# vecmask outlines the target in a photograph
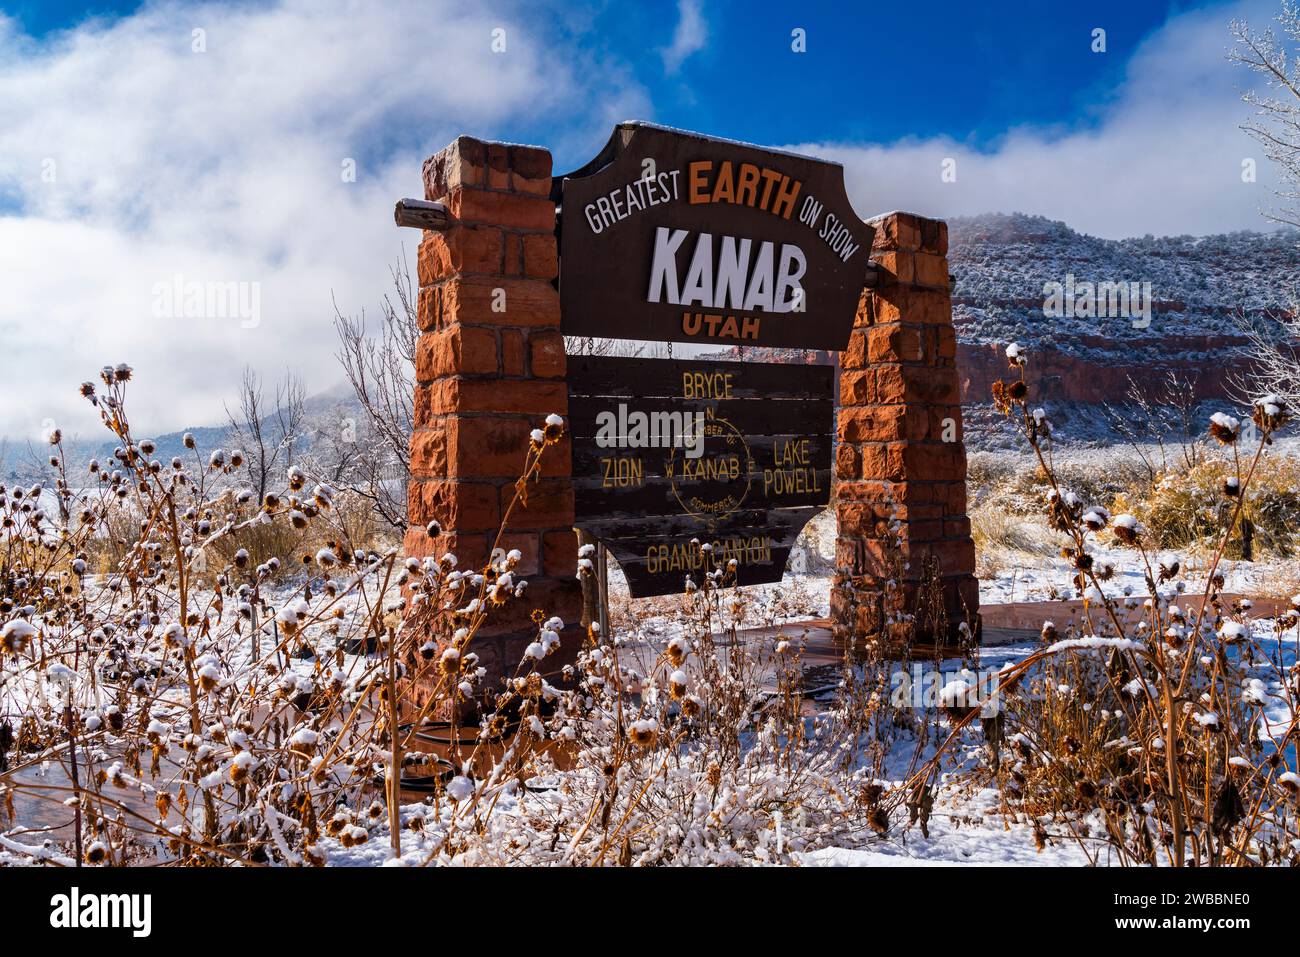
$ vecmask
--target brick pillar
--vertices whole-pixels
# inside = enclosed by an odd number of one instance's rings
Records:
[[[966,511],[966,466],[948,277],[946,223],[903,213],[891,213],[871,221],[876,230],[872,259],[880,267],[877,287],[864,290],[848,349],[841,356],[836,485],[838,520],[837,567],[849,570],[860,599],[837,587],[832,595],[831,611],[834,634],[842,639],[872,634],[880,627],[884,584],[898,573],[889,542],[890,499],[902,527],[902,592],[905,611],[917,609],[917,592],[929,557],[936,563],[948,624],[948,635],[935,634],[934,615],[922,614],[918,622],[921,641],[952,639],[958,625],[978,611],[978,584],[974,576],[975,554]]]
[[[550,199],[552,158],[545,149],[485,142],[462,136],[424,164],[425,197],[445,202],[454,224],[444,231],[425,231],[418,254],[420,336],[416,354],[415,426],[410,445],[409,527],[404,546],[409,556],[456,554],[461,569],[483,568],[524,465],[530,430],[542,427],[549,412],[567,417],[566,367],[558,294],[552,284],[558,273],[554,204]],[[575,655],[580,643],[581,586],[575,578],[577,556],[569,440],[545,450],[540,481],[529,483],[526,507],[515,506],[499,547],[523,553],[518,575],[529,583],[524,596],[494,610],[470,647],[488,672],[484,689],[497,690],[501,674],[512,674],[538,629],[529,617],[535,608],[565,620],[560,653],[547,657],[541,670],[552,674]],[[431,539],[424,530],[430,520],[438,520],[444,532]]]

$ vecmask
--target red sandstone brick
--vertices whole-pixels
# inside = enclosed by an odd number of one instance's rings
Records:
[[[918,402],[928,404],[950,404],[960,401],[960,389],[955,370],[936,368],[919,367],[905,370],[906,386],[905,397],[908,402]]]
[[[431,403],[430,387],[426,384],[417,384],[414,390],[413,411],[414,427],[418,428],[428,426],[433,418]]]
[[[872,325],[874,320],[873,310],[874,294],[872,290],[864,288],[860,296],[853,323],[855,329]]]
[[[954,329],[949,323],[936,326],[936,347],[937,355],[942,358],[955,358],[957,349],[957,343]]]
[[[504,234],[504,248],[502,274],[509,277],[522,277],[524,272],[522,236],[518,233],[508,232]]]
[[[555,225],[555,205],[549,198],[472,188],[457,188],[450,193],[446,201],[450,212],[457,221],[526,230],[553,232]]]
[[[908,314],[908,321],[919,323],[933,324],[942,327],[951,325],[952,318],[950,297],[947,292],[925,289],[914,289],[911,293]]]
[[[421,558],[428,556],[439,558],[448,553],[455,555],[460,568],[481,569],[486,565],[491,541],[496,533],[445,533],[431,538],[424,529],[428,522],[412,523],[404,534],[403,549],[405,556]]]
[[[412,475],[418,478],[437,477],[446,477],[448,468],[446,430],[437,426],[433,428],[418,428],[413,432],[410,442],[410,470]]]
[[[511,188],[510,177],[510,162],[508,148],[505,144],[489,142],[487,148],[486,170],[487,174],[487,185],[493,189],[507,190]]]
[[[904,438],[906,431],[905,419],[906,409],[905,405],[885,406],[866,406],[842,407],[837,414],[838,435],[841,442],[853,443],[889,441]]]
[[[417,260],[419,284],[426,286],[456,274],[500,274],[503,254],[503,235],[501,230],[484,226],[456,225],[442,232],[429,232],[420,245]]]
[[[969,538],[965,540],[947,540],[929,543],[926,548],[937,560],[940,573],[946,575],[969,572],[975,567],[975,551],[973,543]]]
[[[502,373],[507,376],[523,376],[525,372],[525,345],[522,331],[513,329],[505,329],[501,331]]]
[[[940,436],[938,432],[931,433],[931,416],[925,407],[915,404],[909,404],[904,407],[906,411],[905,438],[909,441],[923,441],[932,438],[936,439]]]
[[[904,251],[884,251],[876,254],[874,258],[882,270],[897,283],[909,284],[914,281],[913,253]],[[881,319],[877,311],[877,321]]]
[[[448,322],[457,320],[482,324],[521,327],[549,326],[558,329],[560,320],[558,293],[548,282],[500,277],[457,277],[444,284],[442,295],[444,316]]]
[[[908,521],[905,534],[910,541],[915,543],[935,541],[943,539],[943,522],[939,520],[929,520],[925,521]]]
[[[951,515],[966,515],[967,493],[965,478],[964,461],[961,480],[944,483],[936,489],[936,500],[941,502],[945,507],[945,513]],[[964,450],[960,450],[964,460]]]
[[[564,416],[567,412],[567,389],[564,381],[544,380],[494,379],[458,379],[446,378],[433,381],[431,388],[431,409],[434,414],[465,412],[518,413],[540,416],[554,413]]]
[[[921,239],[920,222],[918,218],[910,215],[898,214],[891,218],[893,222],[896,249],[912,251],[920,249]]]
[[[921,521],[943,519],[945,509],[943,505],[931,503],[932,504],[912,504],[907,506],[900,517],[910,520]]]
[[[962,517],[960,518],[954,518],[945,520],[943,524],[943,533],[945,538],[961,538],[968,537],[971,533],[970,523],[968,518]]]
[[[420,287],[417,296],[417,325],[421,332],[425,332],[433,330],[441,324],[441,312],[440,285]]]
[[[499,546],[506,555],[512,550],[518,550],[520,554],[519,563],[516,567],[516,574],[527,577],[539,574],[542,566],[542,545],[541,536],[534,532],[519,532],[508,529],[501,537]]]
[[[920,285],[939,288],[948,288],[948,266],[945,258],[931,253],[917,252],[914,257],[914,282]]]
[[[866,333],[862,330],[855,329],[851,334],[847,348],[840,355],[840,362],[842,370],[860,370],[866,368]]]
[[[887,578],[892,576],[896,552],[901,551],[905,558],[908,551],[906,545],[900,550],[895,549],[892,543],[878,539],[862,539],[850,540],[842,539],[837,543],[836,566],[850,568],[853,575],[864,575],[879,578]]]
[[[494,329],[457,323],[440,332],[422,335],[417,345],[417,378],[422,381],[457,375],[497,375],[499,370],[497,337]]]
[[[842,483],[837,488],[837,498],[841,501],[855,501],[876,502],[891,497],[896,501],[910,501],[912,494],[911,484],[907,482],[888,481],[873,477],[864,477],[864,480]]]
[[[527,277],[548,280],[554,279],[558,274],[557,245],[553,234],[540,235],[536,234],[527,234],[522,237],[523,243],[524,273]]]
[[[577,571],[578,548],[577,535],[571,530],[557,530],[543,533],[542,538],[543,555],[542,562],[542,571],[549,576],[561,577],[575,575]]]
[[[946,256],[948,251],[948,228],[946,222],[930,219],[922,219],[920,223],[921,229],[921,250],[941,256]]]
[[[841,538],[862,537],[865,530],[874,526],[875,520],[874,508],[868,504],[853,502],[840,502],[837,506],[836,516],[837,520],[838,533]]]
[[[880,364],[875,369],[875,398],[878,403],[903,403],[907,398],[909,375],[903,368],[895,364]]]
[[[529,370],[532,376],[540,378],[558,378],[566,375],[566,359],[563,336],[557,332],[534,331],[529,336],[530,363]]]
[[[873,363],[877,362],[920,361],[922,356],[920,335],[917,328],[896,323],[885,325],[875,325],[868,331],[867,338],[868,361]]]
[[[901,481],[907,473],[904,456],[907,446],[905,442],[864,444],[860,450],[862,462],[862,474],[864,478],[875,478]]]
[[[423,168],[423,177],[425,188],[425,198],[430,201],[443,199],[453,189],[459,186],[485,186],[486,144],[472,137],[462,136],[426,161]]]
[[[572,577],[558,578],[530,578],[522,599],[512,599],[502,607],[491,611],[487,622],[477,635],[488,638],[505,635],[514,638],[505,654],[509,674],[520,662],[523,649],[535,638],[537,627],[530,617],[534,609],[540,609],[547,617],[558,616],[569,626],[576,626],[581,619],[582,601],[581,583]],[[571,656],[581,647],[582,632],[576,627],[561,633],[561,650],[546,659],[538,666],[543,673],[561,668],[565,653]],[[477,651],[477,637],[471,648]]]
[[[431,382],[436,376],[435,367],[436,338],[433,333],[427,333],[422,335],[417,339],[414,365],[416,381],[423,383]]]
[[[524,467],[531,431],[542,424],[542,417],[490,415],[457,416],[449,414],[443,421],[447,437],[447,460],[450,477],[495,478],[510,484],[519,477]],[[570,439],[566,435],[559,443],[546,449],[541,461],[542,476],[568,475],[571,468]]]
[[[936,480],[948,480],[965,479],[965,467],[964,454],[961,446],[954,443],[913,443],[907,445],[903,457],[907,474],[923,479]]]
[[[956,583],[956,591],[963,605],[972,612],[979,609],[979,584],[972,574],[964,574]]]
[[[874,291],[872,307],[874,319],[873,324],[886,324],[919,321],[911,314],[910,305],[913,293],[909,286],[891,285]]]
[[[530,421],[526,417],[476,416],[469,417],[452,415],[446,418],[451,476],[457,478],[475,477],[500,479],[503,484],[517,479],[523,470],[529,444]]]
[[[512,185],[515,190],[543,195],[549,194],[552,176],[552,157],[549,151],[541,148],[513,144],[509,149],[509,156],[512,173]]]
[[[860,474],[858,467],[858,454],[855,446],[842,442],[836,447],[836,470],[835,477],[839,481],[853,480],[859,478]]]
[[[915,402],[930,404],[951,404],[960,400],[959,386],[955,370],[918,366],[902,366],[890,364],[880,364],[875,370],[875,399],[880,403]]]
[[[436,519],[446,530],[458,532],[493,531],[499,528],[501,515],[499,504],[500,494],[496,485],[490,482],[465,482],[435,479],[413,483],[413,489],[419,497],[420,525]]]
[[[525,490],[525,498],[520,500],[509,514],[508,527],[514,529],[549,529],[572,526],[574,513],[574,501],[572,481],[564,478],[557,478],[528,483]],[[516,492],[514,485],[507,485],[500,490],[500,506],[503,515],[514,499]]]
[[[868,370],[862,371],[845,371],[840,374],[840,407],[852,407],[872,403],[875,399],[874,371]]]

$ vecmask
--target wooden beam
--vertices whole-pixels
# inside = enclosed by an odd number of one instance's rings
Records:
[[[442,231],[450,227],[454,222],[444,203],[427,201],[411,198],[403,198],[396,203],[394,217],[396,224],[400,227],[408,227]]]

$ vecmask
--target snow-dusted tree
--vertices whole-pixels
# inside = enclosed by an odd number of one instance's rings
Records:
[[[1283,0],[1281,13],[1276,19],[1281,28],[1281,36],[1271,26],[1262,33],[1254,33],[1245,20],[1233,20],[1229,28],[1238,45],[1228,54],[1231,61],[1244,65],[1264,78],[1266,91],[1250,90],[1242,98],[1255,109],[1254,116],[1242,128],[1261,144],[1268,159],[1278,166],[1282,182],[1278,195],[1282,206],[1264,215],[1277,222],[1300,226],[1300,7],[1295,0]]]
[[[359,429],[353,438],[359,442],[363,435],[369,452],[356,458],[351,487],[371,501],[376,512],[395,529],[406,527],[406,492],[409,475],[409,444],[413,423],[414,381],[414,356],[419,333],[415,292],[409,267],[404,259],[390,269],[395,293],[385,296],[381,305],[381,322],[378,336],[367,335],[365,312],[355,317],[344,316],[336,305],[334,322],[340,345],[337,357],[364,413],[368,428]]]
[[[1169,470],[1171,462],[1182,469],[1192,469],[1200,461],[1206,442],[1197,414],[1199,404],[1197,395],[1200,373],[1168,370],[1163,375],[1139,379],[1129,376],[1127,389],[1119,404],[1103,403],[1102,414],[1110,426],[1134,451],[1142,462],[1152,486],[1162,473]],[[1175,444],[1178,455],[1173,455]]]
[[[238,411],[233,411],[227,406],[230,443],[243,453],[243,465],[252,489],[261,502],[271,486],[282,480],[284,470],[293,464],[296,448],[301,443],[305,414],[305,392],[300,379],[288,372],[277,382],[273,407],[267,408],[261,377],[247,366],[242,378]]]
[[[1282,182],[1277,192],[1280,206],[1263,214],[1277,223],[1300,226],[1300,4],[1295,0],[1283,0],[1281,12],[1276,19],[1281,33],[1270,27],[1262,33],[1254,33],[1245,20],[1233,20],[1229,27],[1237,45],[1228,58],[1263,76],[1266,92],[1250,90],[1242,98],[1254,108],[1254,116],[1242,128],[1262,145],[1266,157],[1277,165]],[[1300,403],[1300,289],[1289,291],[1290,304],[1285,313],[1244,318],[1239,324],[1250,340],[1244,350],[1249,366],[1236,385],[1244,397],[1268,392],[1283,396],[1293,407]]]

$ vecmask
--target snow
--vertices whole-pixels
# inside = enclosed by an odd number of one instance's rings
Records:
[[[1062,640],[1054,643],[1045,650],[1049,653],[1056,653],[1062,651],[1074,649],[1101,650],[1112,649],[1137,651],[1142,650],[1144,646],[1140,643],[1129,639],[1093,636]]]
[[[452,778],[447,784],[446,793],[453,801],[460,802],[466,801],[473,796],[475,790],[473,782],[467,777],[458,775]]]
[[[1091,863],[1081,847],[1072,839],[1050,836],[1056,831],[1045,818],[1043,823],[1049,833],[1045,848],[1037,851],[1027,822],[1008,823],[999,812],[999,797],[995,790],[983,789],[956,802],[938,802],[929,823],[930,837],[924,837],[917,829],[880,841],[867,848],[828,848],[796,854],[797,861],[806,866],[859,867],[936,866],[943,867],[969,865],[998,866],[1087,866]]]

